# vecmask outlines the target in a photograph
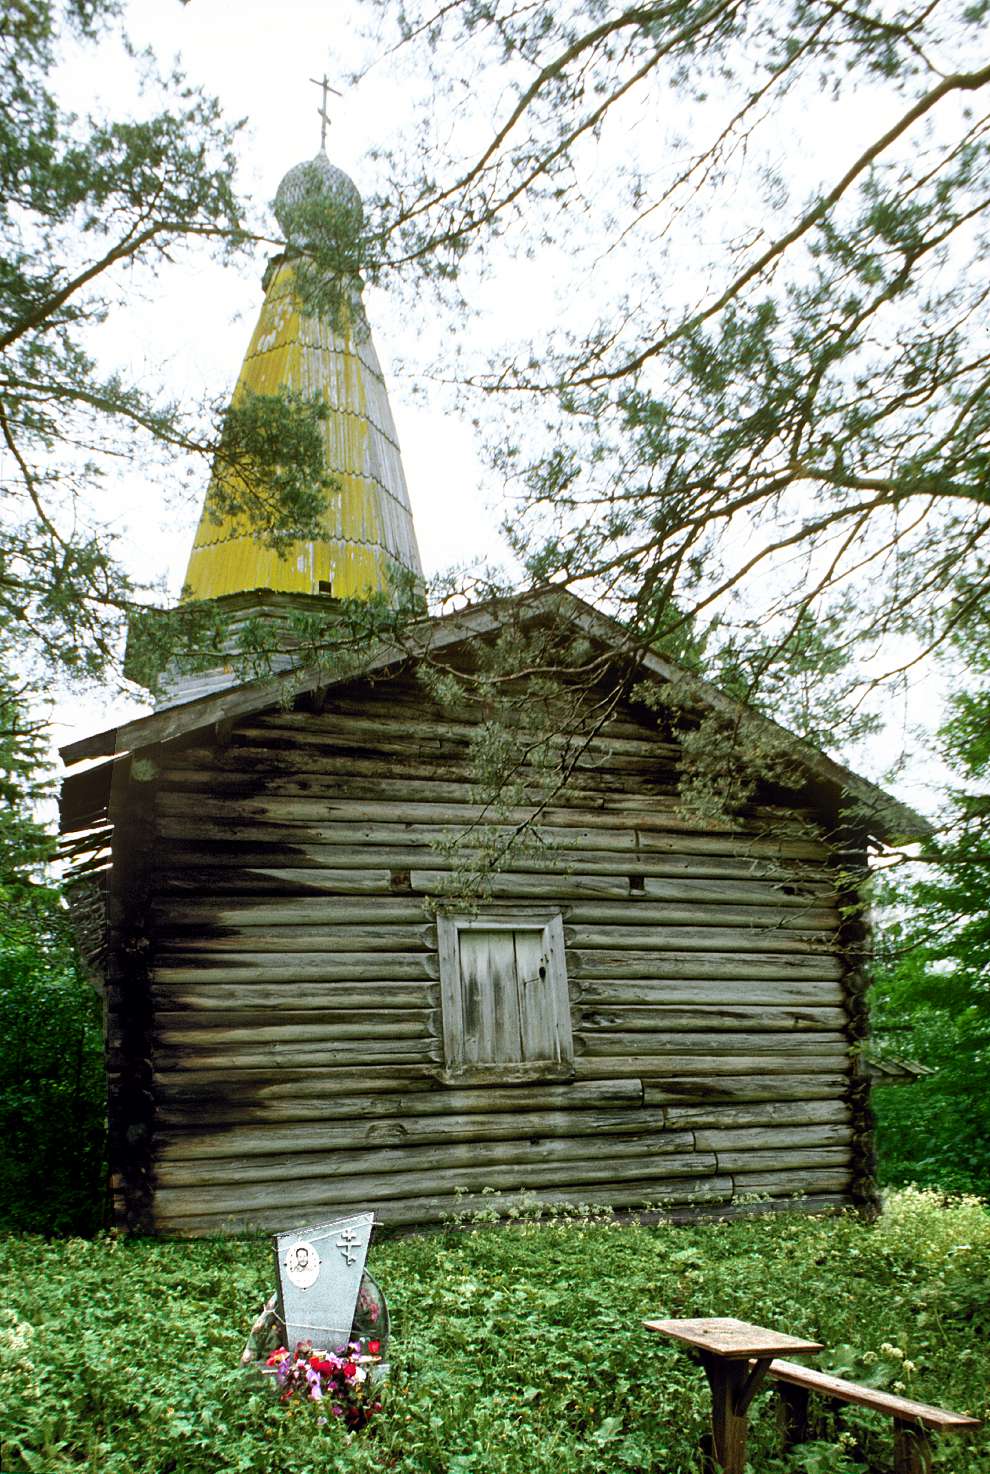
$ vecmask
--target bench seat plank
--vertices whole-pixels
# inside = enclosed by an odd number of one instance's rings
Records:
[[[945,1430],[981,1427],[981,1420],[854,1383],[795,1363],[775,1359],[770,1363],[769,1377],[810,1391],[885,1413],[897,1419],[916,1421],[929,1427]]]

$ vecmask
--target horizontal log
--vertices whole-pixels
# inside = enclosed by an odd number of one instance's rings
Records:
[[[218,1044],[229,1038],[233,1047],[265,1042],[337,1041],[346,1040],[363,1041],[368,1053],[373,1055],[380,1041],[434,1039],[439,1038],[439,1019],[435,1011],[373,1010],[342,1010],[326,1006],[306,1011],[295,1008],[297,1000],[290,989],[286,991],[288,1006],[282,1006],[275,1015],[262,1018],[253,1010],[232,1009],[201,1012],[162,1010],[155,1015],[154,1037],[163,1044],[181,1047]]]
[[[365,847],[419,846],[426,852],[448,843],[469,848],[476,839],[519,842],[517,829],[507,822],[493,823],[479,815],[477,820],[434,817],[433,822],[402,821],[392,806],[388,818],[378,822],[349,822],[328,820],[291,823],[257,811],[270,806],[261,803],[233,805],[201,799],[180,809],[175,800],[192,796],[164,793],[159,796],[158,832],[166,839],[278,844]],[[604,852],[636,857],[636,868],[641,854],[681,854],[723,857],[825,860],[827,852],[821,844],[811,840],[730,834],[722,835],[653,831],[636,827],[596,826],[587,824],[564,827],[535,822],[531,842],[542,849],[545,865],[547,853]]]
[[[612,977],[631,978],[696,978],[779,979],[785,981],[800,977],[825,981],[842,977],[842,961],[831,955],[791,955],[786,957],[753,951],[730,954],[715,952],[667,952],[590,949],[569,949],[568,970],[572,977],[585,980],[604,980]]]
[[[374,1019],[384,1011],[439,1007],[439,985],[381,981],[351,983],[301,984],[288,977],[279,982],[239,984],[225,983],[202,987],[186,985],[152,988],[152,997],[156,1007],[163,1010],[216,1011],[284,1009],[290,1002],[293,1011],[329,1009],[363,1013],[365,1033],[374,1031]]]
[[[582,1006],[592,1008],[724,1005],[728,1007],[764,1005],[770,1007],[804,1006],[842,1008],[844,999],[841,983],[837,981],[763,979],[705,979],[693,978],[656,980],[645,978],[593,980],[574,985],[576,999]]]
[[[650,1104],[657,1103],[651,1087],[658,1079],[665,1082],[699,1076],[711,1083],[709,1094],[713,1094],[721,1077],[786,1075],[804,1077],[822,1074],[834,1077],[849,1069],[848,1050],[837,1049],[803,1054],[728,1054],[724,1049],[716,1053],[649,1055],[641,1052],[635,1055],[619,1056],[580,1054],[574,1060],[575,1078],[579,1080],[604,1079],[635,1074],[643,1079],[645,1096],[652,1097]]]
[[[733,1103],[721,1102],[690,1106],[668,1105],[664,1108],[665,1123],[673,1129],[693,1129],[700,1134],[704,1129],[729,1130],[754,1127],[762,1130],[768,1127],[831,1124],[847,1126],[851,1118],[850,1106],[841,1099],[798,1099]]]
[[[363,1093],[358,1071],[343,1087],[338,1073],[300,1070],[272,1074],[267,1070],[215,1073],[181,1071],[156,1076],[156,1118],[164,1124],[179,1117],[186,1123],[190,1106],[198,1113],[207,1103],[210,1122],[234,1122],[243,1120],[321,1122],[341,1123],[341,1100],[346,1098],[347,1121],[352,1122],[370,1117],[378,1121],[399,1114],[402,1118],[501,1113],[598,1111],[615,1108],[638,1114],[642,1105],[642,1085],[638,1079],[613,1079],[563,1085],[487,1086],[458,1090],[438,1086],[436,1079],[404,1081],[400,1094]],[[197,1113],[189,1124],[201,1127],[203,1118]]]
[[[606,1161],[573,1160],[428,1170],[354,1175],[330,1179],[325,1176],[308,1179],[284,1172],[279,1178],[264,1182],[239,1182],[214,1186],[164,1187],[155,1190],[156,1211],[168,1217],[187,1211],[234,1214],[271,1203],[273,1190],[281,1193],[286,1209],[325,1202],[329,1191],[335,1201],[376,1203],[378,1199],[411,1197],[437,1191],[451,1196],[460,1189],[480,1192],[486,1188],[522,1191],[547,1187],[614,1184],[624,1180],[651,1181],[659,1198],[665,1174],[674,1180],[715,1175],[714,1155],[692,1154],[654,1159],[642,1156]]]
[[[717,1068],[718,1056],[727,1050],[753,1055],[783,1054],[793,1058],[808,1056],[821,1057],[827,1054],[840,1058],[848,1055],[848,1042],[837,1032],[796,1034],[792,1031],[784,1033],[727,1032],[716,1040],[707,1032],[692,1033],[685,1031],[668,1035],[657,1033],[585,1033],[575,1044],[576,1053],[593,1056],[621,1056],[678,1054],[683,1055],[695,1052],[712,1061],[713,1070]]]
[[[834,941],[827,933],[806,929],[755,926],[736,929],[726,925],[614,926],[573,926],[568,919],[564,934],[568,944],[581,950],[600,949],[612,950],[730,952],[794,953],[831,956],[834,950]],[[705,917],[696,917],[696,922],[707,921]]]
[[[280,1154],[283,1158],[308,1152],[351,1151],[363,1148],[412,1146],[435,1143],[536,1140],[549,1138],[657,1134],[666,1129],[662,1110],[640,1110],[512,1111],[389,1116],[377,1113],[365,1119],[352,1119],[348,1102],[348,1115],[291,1124],[243,1126],[237,1129],[203,1134],[203,1120],[190,1132],[160,1132],[156,1138],[158,1160],[165,1162]],[[693,1149],[692,1133],[670,1132],[665,1140],[678,1141],[680,1151]],[[434,1100],[434,1110],[439,1111],[443,1103]]]
[[[717,1154],[719,1170],[747,1174],[759,1172],[795,1171],[807,1169],[834,1169],[848,1173],[850,1169],[850,1151],[847,1145],[835,1146],[809,1146],[781,1149],[742,1151],[725,1150]]]
[[[625,848],[636,839],[648,847],[665,847],[669,836],[682,836],[690,849],[701,842],[701,852],[723,852],[716,844],[730,843],[732,848],[771,845],[771,849],[757,852],[821,859],[825,853],[821,841],[808,835],[807,828],[784,809],[771,819],[700,825],[693,817],[684,817],[675,798],[654,797],[648,808],[630,811],[623,808],[546,806],[492,805],[479,802],[416,802],[408,797],[379,803],[369,799],[345,799],[316,793],[293,798],[276,794],[226,795],[166,788],[157,790],[156,804],[159,815],[202,819],[213,817],[237,823],[256,820],[276,825],[324,826],[338,824],[349,830],[357,825],[393,831],[397,822],[414,828],[445,826],[467,829],[496,822],[502,825],[535,824],[542,833],[554,834],[557,844],[568,843],[571,830],[603,835],[600,848]]]
[[[165,872],[162,878],[165,891],[186,896],[248,894],[262,892],[265,896],[310,894],[351,896],[368,895],[383,898],[389,894],[392,871],[387,868],[328,867],[298,869],[267,865],[264,860],[253,867],[239,856],[229,856],[217,861],[213,868],[203,868],[204,854],[190,852],[185,857],[172,855],[172,862],[182,867]],[[173,903],[165,900],[166,907]]]
[[[431,1224],[457,1220],[478,1213],[512,1216],[540,1204],[549,1212],[587,1207],[603,1209],[652,1206],[725,1205],[726,1212],[732,1212],[727,1203],[732,1191],[732,1179],[728,1176],[663,1182],[661,1197],[656,1181],[615,1183],[604,1189],[582,1185],[542,1190],[532,1195],[516,1192],[457,1195],[445,1194],[395,1199],[375,1197],[375,1216],[388,1227]],[[327,1194],[320,1202],[300,1205],[273,1189],[259,1208],[198,1213],[192,1194],[180,1207],[187,1211],[167,1214],[155,1203],[155,1226],[157,1233],[193,1236],[223,1232],[284,1230],[294,1222],[301,1226],[338,1215],[342,1200]]]
[[[203,986],[223,983],[334,982],[356,983],[363,981],[381,983],[384,990],[391,982],[438,980],[439,972],[436,955],[428,953],[345,953],[335,958],[318,953],[205,955],[198,959],[194,954],[176,952],[152,969],[153,979],[161,986],[192,984]]]
[[[353,897],[315,896],[307,895],[279,898],[245,897],[233,903],[210,895],[206,899],[162,898],[152,907],[157,928],[215,926],[244,928],[266,928],[276,926],[365,927],[407,925],[420,927],[432,919],[425,898],[390,894],[390,872],[382,871],[381,894]]]
[[[808,925],[818,925],[820,916],[829,918],[824,924],[831,925],[834,918],[834,887],[828,878],[793,882],[779,878],[777,870],[761,879],[739,879],[730,862],[726,862],[712,878],[684,879],[677,865],[665,865],[663,873],[638,875],[643,888],[631,889],[629,874],[614,875],[562,873],[549,878],[545,873],[503,872],[491,878],[491,895],[496,898],[542,899],[550,890],[561,899],[573,897],[579,901],[602,900],[625,907],[631,903],[644,921],[654,918],[643,915],[642,909],[661,904],[689,906],[710,904],[736,908],[751,906],[780,908],[783,915],[792,910],[809,914],[816,919]],[[450,878],[448,871],[436,869],[415,869],[410,877],[413,891],[429,893],[441,892]],[[571,912],[575,919],[597,919],[600,910],[588,908]]]
[[[304,1041],[283,1041],[269,1035],[257,1043],[242,1044],[237,1037],[221,1033],[221,1037],[211,1042],[192,1039],[187,1035],[155,1050],[156,1067],[165,1072],[186,1066],[190,1069],[270,1069],[326,1068],[334,1065],[348,1067],[359,1074],[355,1084],[363,1086],[363,1073],[375,1066],[401,1063],[440,1066],[442,1050],[426,1040],[386,1040],[352,1039]]]
[[[687,1007],[664,1006],[660,1007],[579,1008],[576,1012],[575,1027],[583,1032],[590,1031],[619,1033],[656,1031],[665,1034],[679,1034],[684,1031],[703,1030],[715,1033],[744,1030],[783,1033],[815,1031],[840,1032],[848,1022],[845,1012],[840,1008],[704,1005]]]
[[[733,1173],[734,1195],[738,1197],[753,1194],[768,1194],[772,1196],[786,1196],[831,1193],[843,1193],[848,1190],[852,1176],[850,1167],[835,1168],[808,1168],[795,1170],[740,1172]]]
[[[610,1137],[607,1162],[589,1160],[588,1138],[511,1139],[467,1142],[449,1141],[393,1147],[381,1143],[366,1151],[327,1149],[332,1144],[325,1141],[323,1151],[190,1160],[171,1158],[157,1161],[155,1173],[158,1190],[234,1186],[255,1182],[290,1181],[294,1186],[309,1179],[326,1180],[371,1177],[379,1182],[386,1177],[417,1176],[419,1190],[431,1180],[452,1172],[472,1172],[470,1184],[478,1188],[486,1186],[485,1170],[518,1167],[525,1172],[564,1163],[575,1180],[609,1181],[609,1167],[620,1175],[645,1175],[659,1168],[671,1176],[705,1175],[714,1168],[714,1155],[694,1153],[691,1133],[645,1134],[641,1137]],[[598,1176],[583,1176],[592,1169]]]
[[[759,1127],[731,1129],[699,1129],[694,1132],[697,1149],[715,1151],[722,1161],[722,1154],[765,1154],[769,1157],[801,1148],[828,1149],[847,1149],[852,1138],[852,1130],[848,1124],[816,1122],[806,1125],[781,1125],[770,1123]],[[768,1163],[752,1161],[753,1170]],[[787,1162],[780,1160],[776,1165],[787,1166]],[[725,1170],[734,1170],[727,1165]]]
[[[158,950],[163,957],[177,953],[202,954],[230,952],[296,954],[307,952],[330,954],[382,952],[386,953],[435,951],[437,946],[436,926],[425,924],[421,917],[415,924],[404,926],[381,925],[355,926],[271,926],[263,928],[202,924],[202,931],[186,928],[170,930],[164,925],[157,939]]]
[[[152,909],[158,928],[215,926],[245,928],[421,925],[433,919],[426,898],[389,895],[388,876],[382,894],[360,899],[303,895],[279,899],[246,897],[234,903],[213,898],[196,900],[163,898]],[[709,886],[709,902],[660,903],[635,899],[635,893],[622,901],[569,902],[561,898],[557,904],[567,924],[582,938],[591,927],[630,928],[638,934],[640,929],[669,928],[725,928],[760,937],[768,933],[793,932],[810,937],[830,934],[838,926],[838,913],[830,908],[792,905],[784,909],[772,904],[735,906],[718,899],[718,887]],[[534,900],[546,902],[548,880],[531,876]],[[582,945],[615,945],[619,943],[590,943],[585,939]],[[628,879],[621,884],[628,892]],[[773,900],[764,891],[764,901]]]
[[[483,859],[479,849],[462,844],[455,853],[419,841],[380,846],[311,843],[294,830],[290,837],[277,838],[266,826],[256,826],[238,837],[223,834],[219,828],[190,847],[180,832],[171,838],[162,832],[159,850],[159,868],[216,872],[218,884],[231,868],[242,872],[254,869],[344,873],[370,869],[381,875],[384,868],[415,872],[419,875],[446,874],[450,884],[454,878],[449,872]],[[520,848],[512,857],[513,874],[535,874],[547,889],[548,871],[559,870],[559,883],[566,886],[568,875],[606,876],[627,886],[630,873],[643,882],[645,894],[650,894],[651,882],[660,878],[721,879],[765,880],[800,892],[807,886],[819,887],[826,894],[834,884],[824,866],[810,862],[762,860],[749,856],[638,852],[630,859],[629,851],[606,852],[568,850],[565,859],[545,850]],[[500,884],[499,875],[491,883]]]
[[[848,1062],[844,1072],[804,1073],[769,1077],[762,1066],[749,1077],[743,1071],[738,1078],[721,1074],[717,1077],[694,1074],[679,1078],[650,1079],[644,1085],[644,1100],[647,1106],[681,1107],[688,1103],[708,1115],[696,1124],[710,1123],[710,1116],[726,1102],[757,1103],[796,1101],[803,1102],[839,1100],[849,1088]]]

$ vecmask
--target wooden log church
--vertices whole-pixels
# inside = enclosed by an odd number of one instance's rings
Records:
[[[63,817],[78,927],[105,988],[113,1199],[118,1222],[134,1230],[183,1235],[285,1227],[370,1207],[386,1225],[426,1224],[481,1207],[507,1213],[523,1192],[543,1202],[720,1214],[753,1197],[817,1207],[873,1201],[862,919],[853,904],[869,841],[918,831],[923,821],[878,789],[794,739],[795,786],[762,788],[730,824],[707,825],[683,814],[676,801],[682,727],[626,695],[631,677],[661,686],[683,674],[651,652],[630,657],[621,629],[569,593],[548,590],[418,623],[400,648],[378,645],[344,676],[291,665],[251,682],[222,667],[193,677],[176,673],[154,713],[66,748]],[[387,397],[355,282],[349,326],[305,315],[293,290],[292,203],[321,198],[361,208],[354,185],[321,155],[286,175],[276,203],[288,246],[268,269],[266,297],[239,382],[248,389],[297,388],[325,396],[326,460],[335,480],[323,537],[277,556],[206,506],[190,559],[186,598],[215,600],[232,619],[283,620],[386,585],[390,566],[420,575],[412,518]],[[604,662],[611,717],[583,741],[566,786],[528,814],[540,846],[519,848],[470,902],[451,887],[486,823],[470,755],[485,709],[437,705],[416,675],[424,659],[468,667],[507,624],[534,631],[550,623],[575,631]],[[742,719],[755,734],[774,726],[697,681],[696,702]],[[527,818],[523,770],[523,804],[498,816],[507,829]]]

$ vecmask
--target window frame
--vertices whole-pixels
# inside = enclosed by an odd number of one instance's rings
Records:
[[[574,1051],[570,991],[567,973],[563,918],[560,911],[542,911],[465,913],[438,913],[437,922],[443,1054],[444,1062],[439,1078],[450,1085],[544,1081],[564,1082],[574,1078]],[[459,936],[462,931],[539,932],[547,963],[547,981],[560,1057],[537,1060],[465,1061]]]

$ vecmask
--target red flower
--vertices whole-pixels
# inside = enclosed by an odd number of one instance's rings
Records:
[[[374,1339],[368,1342],[368,1350],[369,1354],[374,1355],[380,1354],[380,1340]]]
[[[342,1369],[345,1378],[351,1379],[356,1375],[357,1367],[354,1362],[346,1362]]]

